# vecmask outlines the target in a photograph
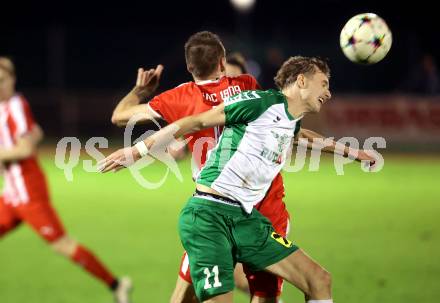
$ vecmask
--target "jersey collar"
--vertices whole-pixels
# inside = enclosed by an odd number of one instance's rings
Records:
[[[195,84],[199,85],[203,85],[210,84],[219,83],[223,77],[223,75],[221,78],[213,79],[199,81],[195,81]]]

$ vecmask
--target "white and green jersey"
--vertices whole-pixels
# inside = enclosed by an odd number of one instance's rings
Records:
[[[276,90],[260,91],[256,90],[243,92],[224,101],[226,118],[225,127],[217,145],[210,152],[206,164],[200,172],[196,182],[210,187],[226,197],[240,202],[247,213],[251,213],[253,206],[263,199],[273,180],[283,166],[293,138],[300,129],[300,118],[296,119],[290,115],[287,109],[287,101],[282,93]]]

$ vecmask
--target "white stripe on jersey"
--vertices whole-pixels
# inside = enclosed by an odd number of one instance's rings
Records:
[[[4,196],[4,201],[6,205],[10,202],[13,206],[16,206],[20,204],[16,192],[12,178],[9,171],[5,169],[4,176],[5,181],[3,194]]]
[[[147,107],[151,114],[152,114],[153,118],[158,118],[162,119],[162,116],[156,111],[147,103]]]
[[[21,202],[25,204],[29,202],[29,198],[28,191],[27,191],[20,164],[15,163],[13,164],[12,164],[10,168],[14,182],[17,192],[19,198]]]
[[[18,96],[13,96],[15,97],[12,97],[9,103],[9,108],[13,119],[16,124],[17,128],[16,134],[12,134],[15,135],[20,135],[24,134],[27,130],[27,124],[23,106],[22,101]]]
[[[184,274],[186,274],[189,268],[189,259],[187,253],[185,252],[184,260],[183,260],[181,268],[181,272]]]
[[[218,141],[220,134],[220,126],[215,126],[214,129],[214,136],[215,142],[217,145]]]
[[[200,86],[208,84],[219,83],[220,81],[223,77],[216,79],[209,79],[207,80],[195,81],[196,86],[197,85],[201,85]]]

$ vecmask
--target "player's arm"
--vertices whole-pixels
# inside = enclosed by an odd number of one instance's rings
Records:
[[[181,143],[183,144],[177,144],[175,148],[172,147],[167,150],[173,159],[177,160],[181,160],[186,156],[188,151],[186,146],[183,142],[184,140],[184,138],[179,138],[177,143]]]
[[[34,145],[36,146],[42,141],[44,137],[44,133],[42,129],[38,124],[34,124],[33,128],[32,129],[29,133],[30,137],[33,142]]]
[[[179,120],[167,126],[144,140],[139,142],[134,146],[121,149],[110,155],[98,163],[101,172],[117,171],[132,164],[145,155],[150,154],[153,156],[161,151],[172,142],[178,138],[207,128],[211,128],[215,126],[224,126],[226,120],[223,103],[215,108],[200,114],[186,117]]]
[[[313,143],[315,143],[315,146],[321,148],[322,151],[328,153],[342,155],[346,157],[351,156],[358,161],[367,160],[373,162],[376,160],[364,152],[366,151],[351,148],[345,145],[325,137],[320,134],[308,129],[301,128],[294,142],[295,146],[299,144],[299,138],[307,139],[307,149],[313,149]]]
[[[114,125],[121,126],[125,126],[132,117],[136,116],[136,122],[141,123],[146,122],[155,118],[154,114],[146,104],[139,104],[152,95],[156,90],[159,84],[159,80],[163,69],[163,65],[158,65],[156,69],[144,70],[143,68],[139,68],[137,78],[136,85],[118,104],[114,110],[111,120]]]
[[[0,148],[0,162],[4,163],[5,162],[10,162],[19,161],[27,158],[31,156],[35,151],[38,144],[43,138],[43,132],[37,124],[32,127],[32,130],[16,139],[16,143],[13,147],[9,148]]]

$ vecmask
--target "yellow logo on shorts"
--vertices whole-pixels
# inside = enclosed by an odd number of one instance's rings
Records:
[[[283,237],[279,234],[275,233],[277,232],[272,232],[271,237],[279,243],[287,248],[289,248],[293,246],[293,242],[289,240],[284,237]]]

